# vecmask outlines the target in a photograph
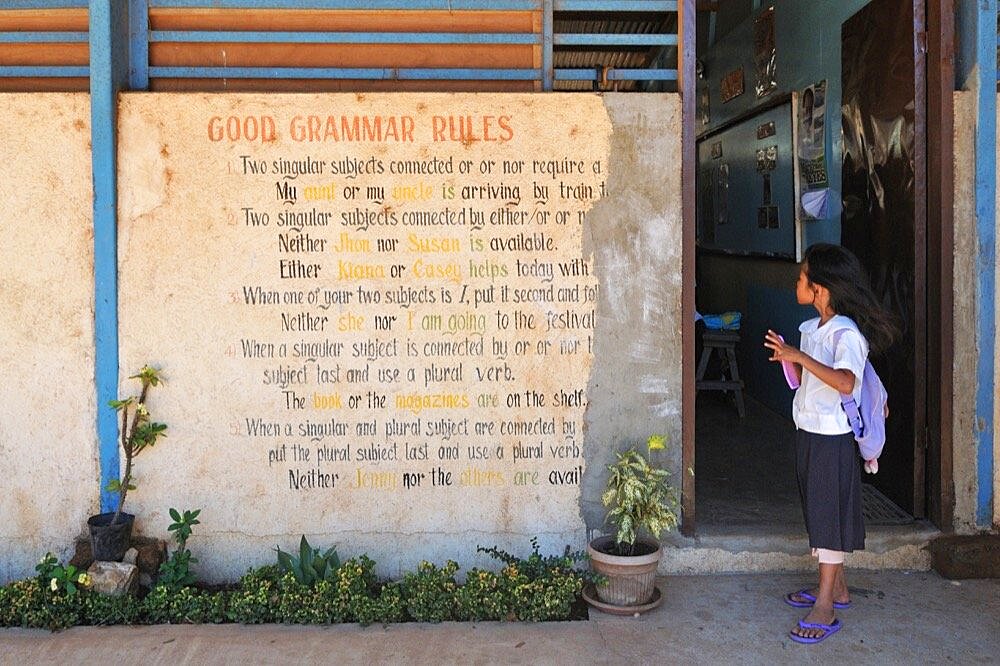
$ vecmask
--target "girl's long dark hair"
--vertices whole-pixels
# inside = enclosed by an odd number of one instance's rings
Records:
[[[880,354],[886,351],[899,336],[899,329],[893,316],[880,302],[870,287],[866,274],[856,256],[848,250],[838,245],[821,243],[809,246],[803,260],[809,281],[827,288],[830,292],[830,305],[835,312],[853,319],[867,340],[872,352]]]

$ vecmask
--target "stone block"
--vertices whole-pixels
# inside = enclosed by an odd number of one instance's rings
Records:
[[[68,563],[80,570],[86,570],[94,562],[93,558],[91,544],[88,536],[81,536],[76,539],[74,545],[74,554]]]
[[[141,572],[149,575],[155,577],[159,570],[160,565],[166,560],[166,544],[163,540],[146,537],[133,537],[131,544],[138,552],[136,564]]]
[[[1000,578],[1000,534],[980,534],[978,535],[954,535],[941,537],[931,541],[929,548],[931,552],[933,568],[944,577],[950,579]]]
[[[166,558],[166,544],[163,540],[133,535],[131,542],[131,548],[126,554],[125,561],[138,567],[140,574],[145,574],[147,580],[155,579],[161,564]],[[75,552],[69,563],[81,570],[87,570],[94,561],[93,559],[89,537],[81,536],[75,540]],[[134,552],[134,559],[129,558]]]
[[[125,553],[121,562],[135,565],[137,562],[138,554],[138,550],[134,547],[130,547]]]
[[[92,581],[91,590],[111,596],[123,596],[130,593],[136,585],[138,577],[138,569],[135,565],[124,563],[96,561],[87,569]]]

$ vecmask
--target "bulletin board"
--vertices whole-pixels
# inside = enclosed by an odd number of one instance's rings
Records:
[[[783,103],[701,138],[698,142],[698,182],[697,241],[700,249],[738,255],[775,257],[797,260],[801,257],[800,213],[797,206],[799,185],[797,175],[795,123],[798,95],[793,95]]]

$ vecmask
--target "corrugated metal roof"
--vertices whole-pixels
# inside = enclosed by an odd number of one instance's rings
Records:
[[[677,47],[622,46],[590,47],[555,45],[553,52],[553,64],[558,69],[594,69],[611,68],[616,69],[677,68]],[[557,13],[554,18],[554,33],[559,34],[620,34],[624,35],[677,34],[677,13],[647,14],[633,14]],[[574,91],[597,89],[630,91],[639,90],[643,84],[633,81],[611,82],[596,85],[586,81],[556,81],[554,85],[555,90]],[[676,89],[676,85],[666,81],[659,89],[667,90]]]

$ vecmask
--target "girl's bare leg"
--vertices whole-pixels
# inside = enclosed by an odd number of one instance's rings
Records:
[[[834,621],[835,617],[833,605],[835,588],[838,582],[846,587],[843,570],[843,564],[830,564],[820,563],[819,568],[819,586],[816,592],[816,602],[803,621],[808,623],[812,623],[829,625]],[[825,633],[821,629],[803,628],[797,625],[792,629],[792,633],[805,638],[813,638],[821,636]]]

